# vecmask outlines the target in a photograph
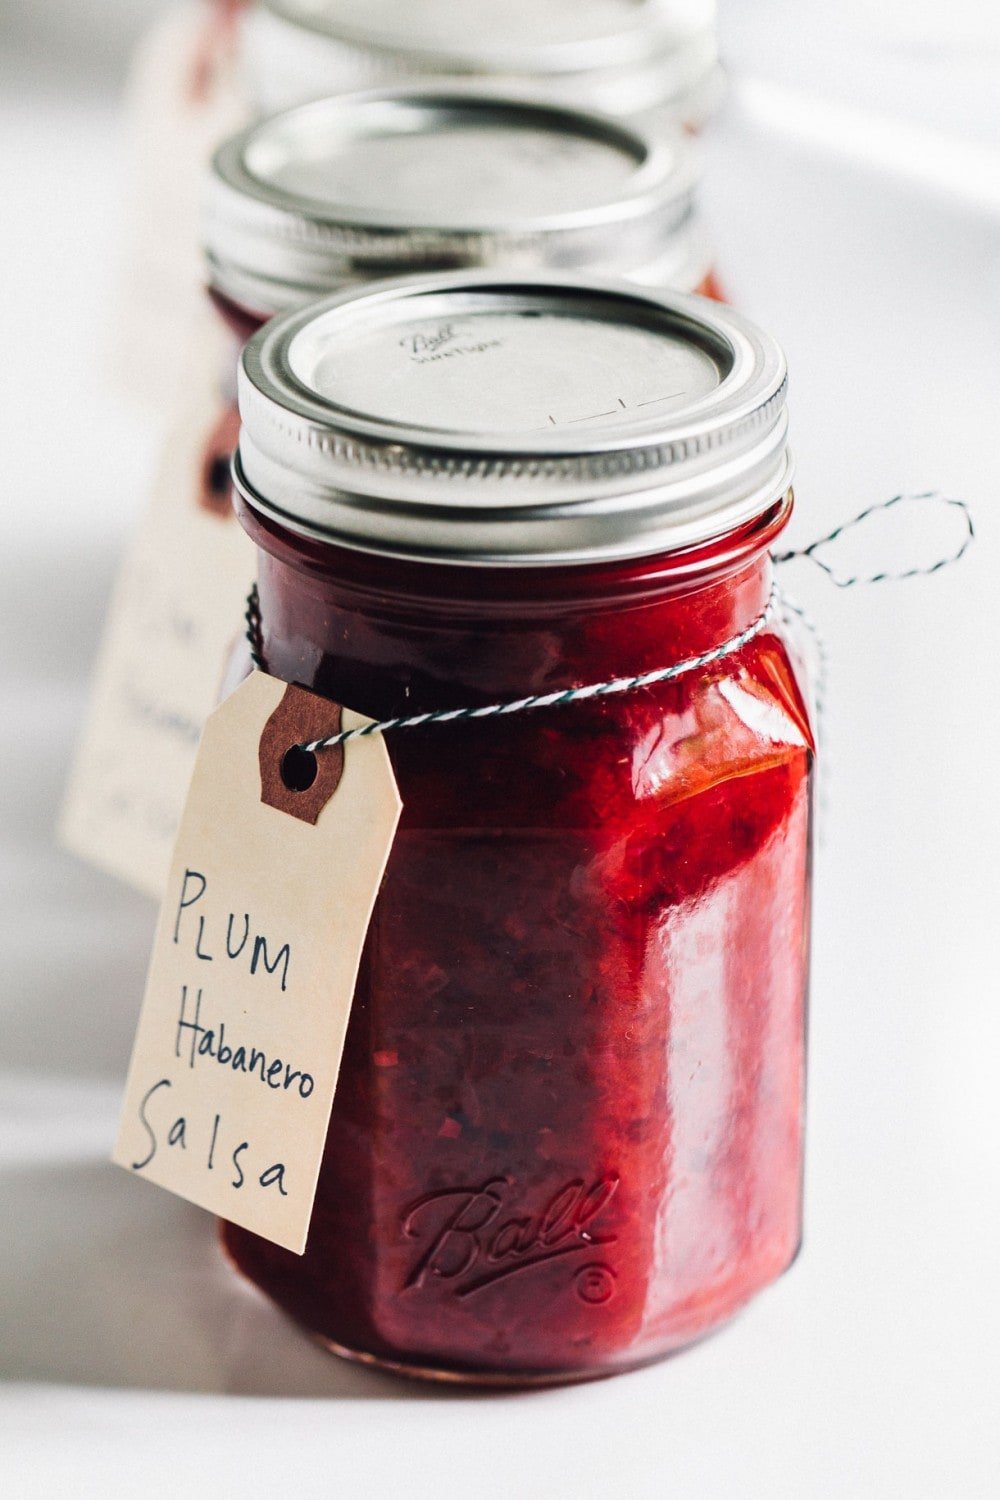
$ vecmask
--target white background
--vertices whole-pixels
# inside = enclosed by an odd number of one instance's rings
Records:
[[[220,1265],[208,1217],[106,1165],[154,917],[152,906],[58,852],[50,839],[116,559],[142,501],[156,452],[157,424],[107,382],[126,188],[120,85],[127,42],[153,3],[50,4],[4,13],[0,149],[6,172],[0,246],[3,573],[0,579],[3,943],[0,985],[0,1449],[4,1492],[13,1496],[304,1496],[647,1497],[952,1500],[1000,1493],[1000,1295],[998,882],[1000,679],[996,637],[1000,402],[1000,42],[993,0],[934,6],[859,0],[723,0],[721,14],[735,94],[712,140],[709,194],[721,271],[735,300],[780,336],[790,356],[801,542],[899,488],[940,486],[974,503],[980,539],[966,563],[931,580],[840,594],[801,564],[785,580],[821,621],[832,654],[830,808],[817,888],[805,1251],[790,1275],[717,1338],[656,1369],[589,1387],[510,1397],[440,1394],[355,1370],[317,1351]],[[926,560],[955,534],[914,521],[874,536],[866,562]]]

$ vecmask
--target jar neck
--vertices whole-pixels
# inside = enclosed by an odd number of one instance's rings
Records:
[[[765,610],[772,586],[770,546],[788,521],[793,498],[789,494],[751,525],[704,548],[633,562],[569,568],[491,568],[430,565],[377,557],[294,537],[237,500],[241,522],[259,548],[258,571],[263,657],[267,670],[375,717],[480,704],[656,670],[717,647],[748,627]]]
[[[262,327],[271,315],[242,306],[210,283],[205,288],[207,296],[229,331],[233,334],[240,347]]]
[[[234,301],[209,283],[205,287],[206,294],[228,337],[219,378],[219,395],[235,412],[237,407],[238,368],[244,345],[263,325],[268,319],[268,314],[256,312]]]

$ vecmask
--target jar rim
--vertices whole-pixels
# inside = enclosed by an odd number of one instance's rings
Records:
[[[326,583],[335,578],[338,591],[353,598],[361,608],[400,606],[403,618],[414,618],[414,612],[430,619],[480,618],[484,613],[520,617],[528,610],[534,618],[585,603],[589,609],[610,613],[668,592],[686,596],[741,572],[770,550],[789,523],[796,501],[791,487],[760,515],[711,540],[685,549],[628,558],[602,559],[579,563],[516,567],[434,561],[376,553],[302,533],[258,509],[250,496],[237,487],[234,494],[236,515],[256,546],[296,572]]]

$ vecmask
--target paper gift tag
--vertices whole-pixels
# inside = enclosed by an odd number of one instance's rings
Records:
[[[69,783],[60,826],[61,840],[76,854],[157,898],[162,894],[202,726],[218,700],[228,658],[239,643],[246,598],[256,572],[255,550],[231,511],[226,456],[236,441],[235,415],[216,394],[218,360],[212,345],[196,360],[187,383],[187,401],[168,438],[151,500],[119,573],[91,689],[88,717]]]
[[[114,1155],[115,1162],[238,1225],[300,1254],[305,1244],[361,952],[401,809],[386,746],[378,734],[300,760],[306,774],[282,776],[286,754],[294,745],[367,722],[330,702],[258,672],[249,677],[207,721],[176,845],[155,940]]]

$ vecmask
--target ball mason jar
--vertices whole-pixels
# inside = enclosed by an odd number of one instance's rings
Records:
[[[595,270],[625,275],[650,285],[711,294],[713,283],[708,237],[698,204],[700,169],[697,151],[683,136],[654,137],[648,130],[587,111],[502,95],[481,85],[454,84],[379,90],[313,102],[252,125],[228,139],[214,155],[205,195],[202,238],[208,284],[225,317],[244,338],[271,316],[348,285],[411,272],[468,268]]]
[[[504,97],[482,86],[414,87],[319,100],[250,126],[226,141],[214,155],[203,205],[202,241],[209,292],[234,342],[220,381],[227,406],[210,431],[202,464],[201,504],[224,516],[230,509],[229,464],[236,437],[235,368],[239,347],[269,317],[345,286],[409,272],[471,267],[595,269],[623,274],[649,284],[721,297],[697,200],[700,178],[697,154],[684,138],[661,136],[583,111]]]
[[[719,1326],[791,1264],[800,1240],[813,733],[795,646],[774,608],[770,551],[792,509],[783,356],[770,338],[727,309],[701,299],[638,290],[621,281],[477,274],[412,279],[352,293],[276,319],[246,346],[239,379],[243,428],[234,467],[242,522],[257,545],[262,657],[267,670],[376,718],[501,703],[644,675],[706,657],[670,680],[498,717],[386,733],[404,808],[362,959],[306,1253],[300,1258],[231,1225],[222,1232],[235,1266],[339,1354],[416,1375],[488,1383],[564,1382],[656,1361]]]
[[[266,112],[327,94],[428,78],[469,79],[526,89],[555,103],[596,109],[627,118],[643,118],[656,128],[698,127],[715,108],[722,90],[715,25],[716,0],[506,0],[502,5],[493,0],[258,0],[245,19],[242,41],[244,86],[251,103]]]

